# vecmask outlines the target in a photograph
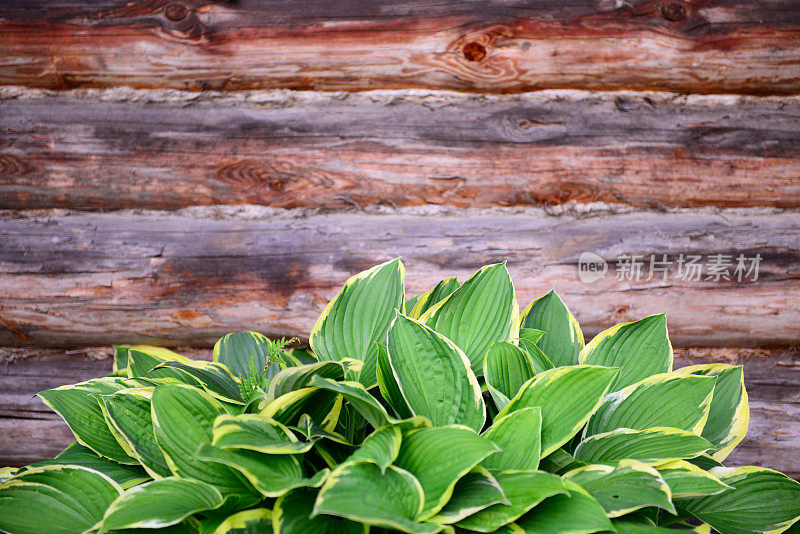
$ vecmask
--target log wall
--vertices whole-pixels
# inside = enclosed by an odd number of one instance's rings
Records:
[[[219,335],[248,328],[276,336],[306,336],[314,320],[347,277],[378,262],[401,255],[407,267],[409,292],[423,291],[444,275],[464,278],[484,263],[508,260],[521,305],[554,287],[572,308],[588,337],[620,321],[666,310],[678,365],[712,361],[743,362],[752,405],[751,433],[730,462],[772,466],[800,478],[800,355],[800,13],[792,0],[615,0],[397,1],[124,0],[0,2],[0,464],[19,465],[53,455],[70,440],[69,431],[32,395],[43,389],[100,375],[110,370],[109,348],[113,343],[156,342],[203,358]],[[760,257],[758,277],[681,279],[676,268],[680,256]],[[609,263],[607,276],[589,285],[580,281],[576,264],[581,252],[594,252]],[[644,271],[641,279],[617,279],[616,262],[623,255],[641,255]],[[673,262],[666,276],[646,277],[650,254]]]

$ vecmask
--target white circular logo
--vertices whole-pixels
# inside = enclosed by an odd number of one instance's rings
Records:
[[[587,284],[592,283],[604,277],[608,269],[607,262],[600,256],[592,252],[584,252],[579,256],[578,265],[578,271],[579,277],[582,282]]]

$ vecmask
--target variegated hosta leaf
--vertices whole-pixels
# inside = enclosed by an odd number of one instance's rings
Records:
[[[457,481],[492,453],[496,452],[499,448],[487,439],[479,436],[472,430],[466,427],[453,425],[452,426],[416,429],[404,433],[400,451],[394,465],[411,472],[419,481],[424,491],[424,508],[418,519],[423,520],[431,518],[439,512],[449,499]]]
[[[503,409],[510,399],[514,397],[525,382],[533,377],[535,373],[531,359],[526,352],[509,342],[497,342],[491,346],[485,357],[483,365],[483,372],[489,390],[499,411]]]
[[[612,464],[625,459],[632,459],[652,465],[659,465],[677,460],[694,458],[714,448],[707,440],[698,435],[684,430],[666,427],[656,427],[644,430],[618,429],[586,438],[576,447],[574,455],[577,460],[593,464]]]
[[[115,374],[120,374],[123,376],[127,376],[128,359],[128,354],[130,345],[114,345],[114,357],[112,367],[112,372]]]
[[[76,442],[73,443],[52,459],[39,462],[26,466],[30,468],[61,465],[78,466],[97,471],[110,478],[124,489],[146,482],[152,478],[140,467],[133,465],[121,464],[103,457],[99,456],[90,449]],[[0,475],[0,483],[4,481]]]
[[[385,401],[398,417],[404,419],[412,417],[412,413],[400,390],[399,386],[392,370],[386,346],[380,343],[378,351],[378,357],[377,378],[380,394]]]
[[[213,531],[208,531],[200,529],[201,534],[231,534],[260,533],[273,533],[273,527],[272,520],[273,514],[272,510],[264,508],[256,508],[238,512],[227,517],[223,520],[216,522]]]
[[[474,274],[461,286],[446,298],[428,310],[420,317],[420,321],[451,340],[464,351],[468,358],[473,372],[480,377],[482,373],[484,356],[492,343],[500,341],[511,341],[515,336],[519,313],[513,284],[504,262],[483,267]]]
[[[539,465],[541,446],[541,427],[542,419],[540,407],[533,407],[520,409],[495,420],[492,426],[481,435],[499,446],[501,450],[485,459],[481,465],[493,472],[498,472],[510,470],[536,470]]]
[[[178,523],[187,517],[198,512],[215,509],[223,503],[222,495],[213,486],[194,480],[168,477],[127,490],[112,503],[106,511],[99,532],[103,533],[114,530],[133,528],[145,528],[152,529],[165,527]]]
[[[101,405],[99,395],[107,395],[136,384],[126,379],[120,378],[98,378],[72,385],[67,385],[41,392],[37,395],[66,422],[78,442],[102,456],[120,463],[135,464],[136,460],[128,454],[106,422]]]
[[[441,529],[438,525],[415,521],[423,508],[423,491],[418,480],[409,471],[391,465],[383,474],[375,464],[367,462],[343,463],[333,471],[321,489],[315,503],[313,515],[326,514],[342,517],[372,525],[390,528],[413,534],[434,533]]]
[[[520,327],[541,330],[544,334],[537,345],[555,366],[567,366],[579,364],[578,356],[584,345],[584,336],[577,321],[554,290],[534,301],[521,313]]]
[[[361,445],[347,460],[347,462],[357,462],[368,461],[378,466],[381,472],[385,472],[386,468],[396,459],[399,452],[402,439],[402,433],[398,425],[388,425],[377,429],[365,439]]]
[[[636,322],[622,323],[600,333],[580,351],[579,363],[617,367],[621,370],[609,390],[613,392],[628,386],[655,374],[673,371],[673,350],[667,334],[666,318],[664,314],[648,316]]]
[[[88,531],[98,525],[108,507],[122,492],[122,488],[107,476],[88,468],[77,466],[50,465],[24,471],[0,485],[0,530],[16,534],[71,534]]]
[[[151,414],[156,440],[164,455],[168,466],[175,476],[194,479],[215,486],[226,499],[243,506],[257,502],[261,498],[240,474],[226,466],[197,459],[196,451],[203,445],[211,443],[213,437],[212,430],[216,417],[225,413],[223,406],[209,395],[195,388],[179,385],[162,385],[155,388],[151,402]]]
[[[435,287],[427,292],[417,296],[410,307],[408,301],[406,304],[406,312],[408,316],[413,318],[418,319],[429,309],[450,295],[460,287],[458,280],[454,277],[446,278],[437,283]]]
[[[216,417],[213,428],[213,446],[223,449],[243,449],[270,454],[298,454],[307,452],[311,448],[312,443],[300,442],[291,430],[284,425],[270,418],[260,414],[246,414],[234,415],[224,414]]]
[[[166,477],[171,474],[163,453],[157,444],[153,430],[151,411],[151,401],[153,388],[130,388],[121,390],[111,395],[105,395],[101,397],[108,421],[125,440],[135,456],[145,470],[154,478]]]
[[[274,369],[280,370],[279,362],[269,362],[269,341],[265,336],[259,333],[250,331],[239,332],[227,334],[217,341],[213,349],[213,361],[222,363],[235,375],[240,377],[248,375],[248,367],[251,357],[254,361],[255,367],[258,371]],[[276,373],[272,372],[268,377],[269,379]],[[273,367],[272,363],[278,364]],[[267,366],[268,361],[271,365]]]
[[[463,424],[478,431],[484,426],[486,410],[478,382],[464,353],[452,341],[416,320],[398,314],[388,333],[388,349],[390,364],[403,396],[413,414],[427,417],[436,425]]]
[[[560,494],[566,494],[567,492],[560,477],[540,471],[505,471],[494,475],[511,505],[496,504],[475,513],[458,522],[458,526],[477,532],[493,532],[503,526],[516,520],[545,499]]]
[[[365,364],[359,373],[352,373],[352,377],[371,389],[376,384],[377,342],[383,342],[390,324],[395,316],[395,310],[404,311],[404,268],[399,259],[394,259],[363,272],[347,280],[343,288],[327,306],[311,331],[309,341],[314,352],[320,361],[338,361],[344,358],[356,358]]]
[[[732,488],[710,473],[684,460],[679,460],[656,467],[657,469],[670,488],[673,498],[699,497],[721,493]]]
[[[540,373],[555,367],[553,363],[537,344],[545,332],[529,328],[520,328],[519,332],[518,345],[528,356],[530,360],[535,373]]]
[[[742,367],[723,364],[703,364],[678,369],[677,372],[686,374],[716,377],[716,384],[707,421],[701,435],[709,440],[715,447],[712,457],[721,463],[744,438],[747,434],[749,423],[749,406],[747,393],[744,386]]]
[[[305,486],[318,487],[328,475],[327,470],[320,471],[313,477],[306,479],[303,475],[303,471],[296,455],[286,455],[266,454],[248,450],[242,450],[228,451],[204,444],[196,451],[195,456],[200,460],[219,465],[227,466],[241,473],[263,496],[272,498],[280,496],[292,489]]]
[[[778,472],[760,467],[750,466],[732,468],[720,467],[714,468],[708,471],[722,482],[735,489],[711,496],[677,501],[678,507],[690,513],[719,531],[730,534],[781,533],[800,519],[800,483]]]
[[[215,362],[193,361],[189,364],[178,361],[168,361],[159,365],[156,369],[169,368],[179,369],[194,379],[198,385],[215,398],[227,402],[238,404],[244,404],[237,379],[225,365]]]
[[[663,373],[652,376],[606,396],[597,411],[590,420],[585,431],[586,436],[606,432],[620,428],[627,428],[642,430],[653,427],[673,427],[700,434],[706,422],[715,386],[715,379],[711,377],[694,376],[677,373]]]
[[[339,382],[317,376],[312,379],[312,384],[316,387],[341,395],[345,400],[375,428],[378,428],[394,421],[386,412],[385,408],[371,395],[361,383],[357,382],[345,381]]]
[[[195,380],[182,371],[174,368],[155,368],[168,361],[175,361],[190,365],[194,362],[190,359],[166,348],[144,345],[128,346],[128,362],[127,373],[129,378],[152,379],[171,378],[184,383],[197,384]]]
[[[542,456],[548,455],[565,443],[579,431],[598,407],[616,374],[617,370],[604,367],[582,365],[555,368],[536,375],[523,386],[519,392],[503,410],[497,415],[496,419],[522,408],[540,406],[542,417]]]
[[[271,380],[267,397],[271,400],[291,392],[310,386],[311,380],[314,376],[318,376],[340,380],[345,377],[345,367],[339,362],[327,361],[291,367],[282,370]]]
[[[2,467],[0,470],[0,484],[12,478],[20,471],[20,468],[12,467]],[[77,445],[81,447],[83,446]]]
[[[567,493],[555,495],[546,499],[535,507],[529,512],[514,522],[518,530],[509,529],[503,532],[507,534],[544,534],[561,533],[590,534],[595,532],[614,531],[613,527],[602,505],[580,486],[566,478],[563,482]]]
[[[643,463],[633,460],[623,460],[615,466],[603,465],[589,465],[572,470],[563,476],[564,480],[574,482],[585,490],[602,505],[609,517],[618,517],[642,508],[652,506],[661,508],[671,513],[676,513],[672,503],[670,488],[655,469]]]
[[[366,529],[363,524],[339,517],[320,514],[312,517],[313,508],[318,493],[316,489],[304,488],[298,488],[280,497],[275,503],[272,516],[273,533],[278,534],[366,534]]]
[[[487,470],[481,467],[476,467],[459,480],[455,486],[451,497],[439,513],[431,519],[431,522],[442,524],[450,524],[455,523],[495,504],[512,505],[506,497],[496,478]]]
[[[582,462],[577,460],[563,448],[559,448],[540,460],[540,469],[553,473],[562,475],[567,472],[587,465],[586,462]]]
[[[307,387],[283,395],[273,400],[262,402],[259,406],[260,414],[273,419],[285,425],[291,426],[297,423],[302,415],[310,416],[311,420],[323,427],[326,431],[331,432],[336,428],[341,410],[343,400],[342,396],[327,390],[322,390],[317,387]]]

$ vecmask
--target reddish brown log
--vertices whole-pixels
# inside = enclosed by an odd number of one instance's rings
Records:
[[[0,221],[0,345],[87,346],[130,342],[206,346],[228,332],[253,328],[269,335],[307,335],[319,313],[350,275],[399,255],[407,266],[409,295],[424,291],[446,276],[458,276],[462,281],[481,265],[508,260],[521,306],[555,287],[574,311],[588,337],[616,323],[666,311],[675,346],[762,346],[795,344],[800,337],[800,219],[795,211],[754,210],[654,212],[554,217],[541,210],[438,210],[402,210],[395,215],[335,214],[303,217],[301,210],[282,211],[251,207],[227,212],[222,208],[194,209],[178,214],[7,213]],[[578,280],[577,259],[581,252],[593,251],[612,263],[604,279],[588,284]],[[701,255],[705,268],[699,281],[678,279],[677,262],[680,255]],[[640,280],[617,280],[617,260],[624,255],[639,255],[645,263]],[[739,254],[751,258],[760,255],[758,280],[746,275],[739,281],[732,270]],[[719,254],[729,260],[728,279],[708,279],[708,264]],[[660,260],[665,253],[673,264],[665,282],[657,271],[647,280],[650,255]]]
[[[486,92],[515,92],[549,88],[668,90],[683,92],[777,94],[797,93],[800,88],[800,15],[793,0],[719,0],[713,1],[657,0],[626,2],[583,0],[566,3],[553,0],[471,1],[453,3],[413,0],[399,4],[390,0],[287,2],[248,0],[229,2],[204,0],[127,2],[122,0],[63,2],[42,0],[2,2],[0,13],[0,83],[53,88],[120,85],[198,89],[286,88],[357,90],[420,87]]]
[[[72,209],[171,208],[210,204],[261,204],[276,207],[337,209],[378,204],[401,206],[431,204],[483,207],[603,201],[644,207],[729,206],[800,207],[800,102],[799,98],[689,97],[660,93],[545,92],[531,95],[477,97],[447,92],[389,92],[337,95],[315,93],[257,92],[226,96],[168,91],[79,91],[56,95],[6,89],[0,112],[0,208],[68,208]]]

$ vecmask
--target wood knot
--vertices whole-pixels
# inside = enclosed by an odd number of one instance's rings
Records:
[[[668,21],[673,22],[677,22],[687,18],[686,8],[681,4],[677,2],[668,2],[660,7],[659,11],[662,17]]]
[[[486,57],[487,53],[486,47],[482,44],[476,41],[472,41],[465,44],[462,49],[462,52],[465,58],[469,61],[477,62],[482,60]]]
[[[164,9],[164,16],[168,19],[172,21],[178,21],[182,20],[186,17],[188,13],[188,9],[182,4],[176,2],[172,2],[167,5]]]

